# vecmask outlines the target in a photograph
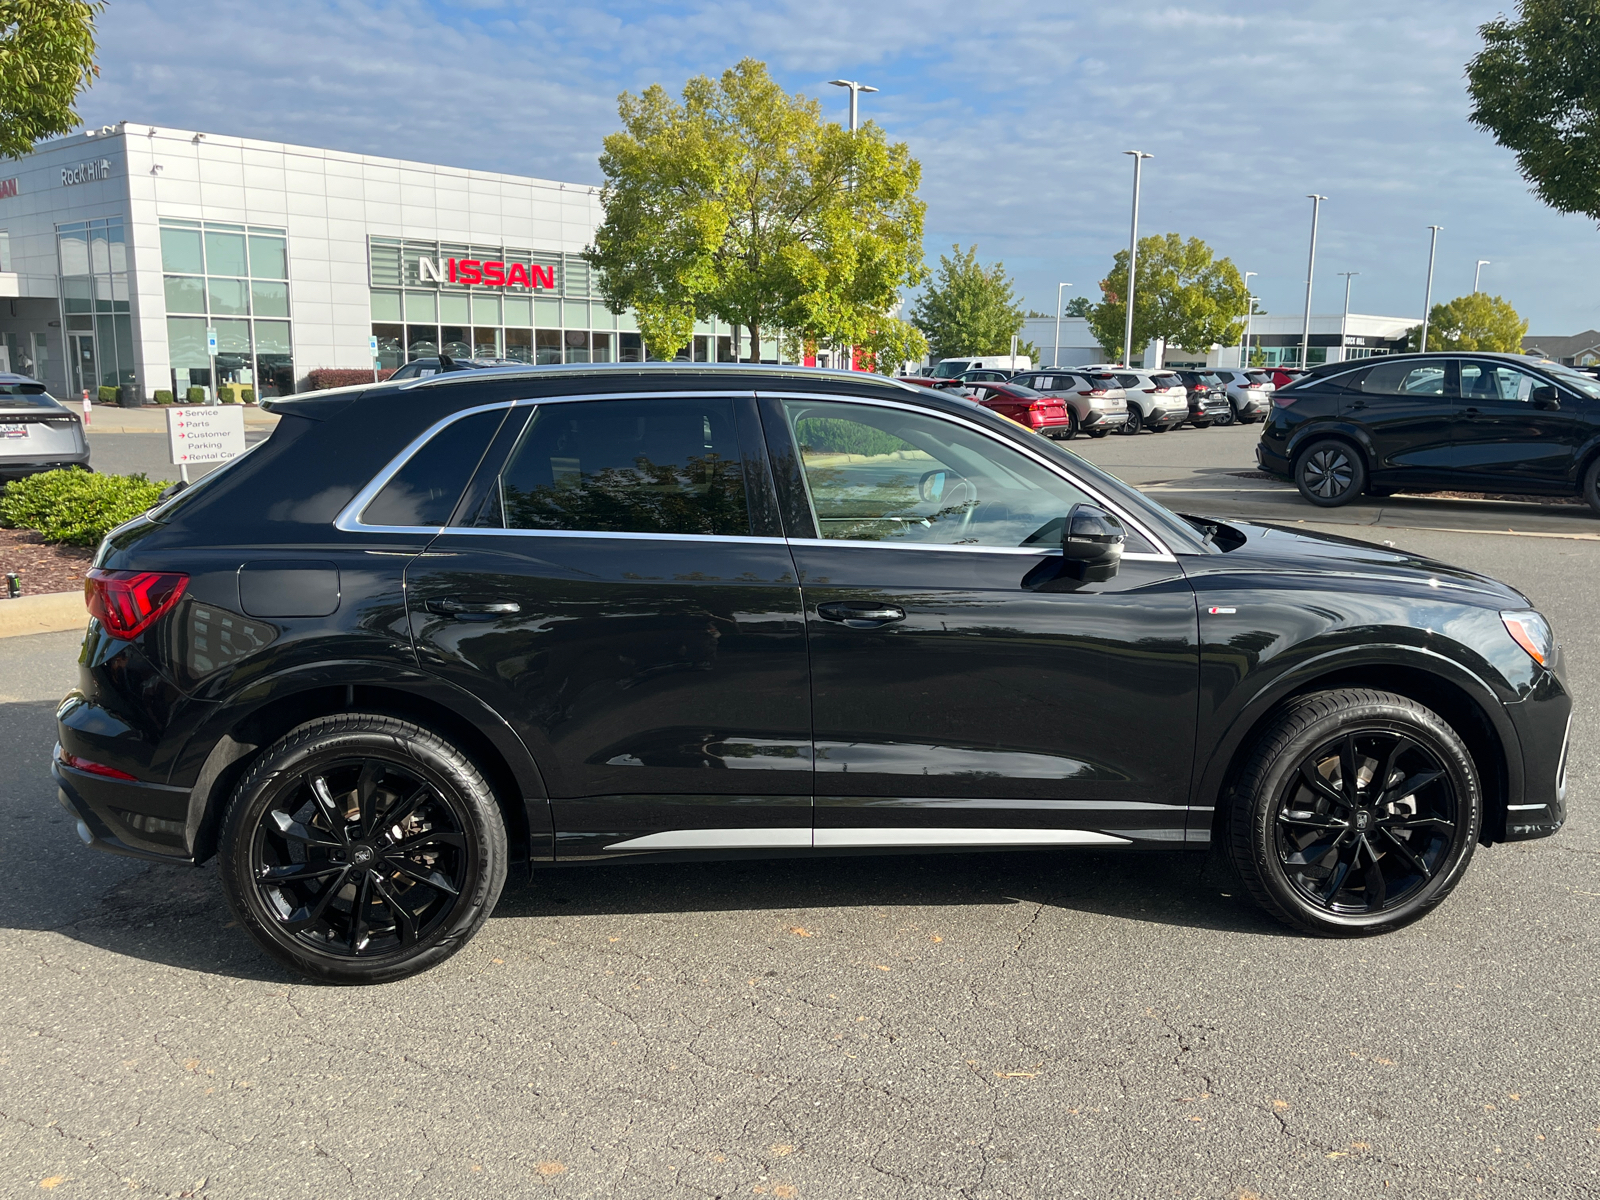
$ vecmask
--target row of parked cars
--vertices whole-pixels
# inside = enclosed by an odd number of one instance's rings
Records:
[[[1066,440],[1082,433],[1097,438],[1112,434],[1163,433],[1187,424],[1195,428],[1263,421],[1271,407],[1271,396],[1279,382],[1270,371],[1253,369],[1147,370],[1110,364],[1093,364],[1074,368],[1040,367],[1015,371],[992,367],[977,367],[957,373],[903,376],[904,381],[962,396],[1047,436]],[[1283,384],[1300,374],[1283,370]]]

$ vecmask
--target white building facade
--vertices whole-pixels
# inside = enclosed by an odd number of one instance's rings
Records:
[[[0,167],[0,369],[23,370],[67,396],[104,386],[126,387],[147,400],[157,390],[244,383],[264,397],[304,390],[317,369],[370,370],[440,353],[546,363],[639,360],[645,356],[634,320],[608,311],[581,256],[602,217],[598,188],[581,185],[125,122],[42,144],[30,155]],[[684,358],[728,360],[736,353],[733,330],[701,324]],[[760,347],[764,360],[779,354],[774,342]]]

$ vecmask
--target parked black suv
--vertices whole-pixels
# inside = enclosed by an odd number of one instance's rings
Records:
[[[1506,354],[1448,352],[1398,355],[1319,367],[1275,392],[1256,452],[1261,469],[1293,480],[1306,500],[1323,508],[1344,505],[1362,494],[1453,489],[1544,495],[1581,495],[1600,512],[1600,381],[1553,361]]]
[[[1520,593],[1485,577],[1361,542],[1178,516],[1014,421],[939,393],[857,373],[665,364],[481,370],[268,402],[282,418],[267,441],[108,537],[96,553],[79,686],[61,702],[54,778],[85,842],[148,858],[194,863],[216,855],[232,912],[270,954],[310,976],[349,983],[393,979],[441,961],[474,934],[498,899],[510,864],[1079,846],[1225,850],[1258,903],[1296,928],[1319,933],[1375,933],[1418,918],[1460,880],[1476,844],[1547,836],[1562,827],[1569,698],[1551,629]]]
[[[1204,429],[1214,424],[1229,425],[1235,422],[1235,412],[1227,394],[1226,385],[1222,378],[1214,372],[1190,369],[1180,369],[1175,372],[1185,385],[1188,395],[1189,423],[1193,428]]]

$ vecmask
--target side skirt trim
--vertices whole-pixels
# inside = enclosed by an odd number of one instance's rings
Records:
[[[1013,828],[931,827],[889,827],[881,828],[781,828],[695,829],[666,831],[623,840],[604,847],[609,851],[636,851],[904,847],[1128,845],[1131,839],[1093,831]]]

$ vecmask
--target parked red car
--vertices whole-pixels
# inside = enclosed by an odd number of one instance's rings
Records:
[[[1295,368],[1272,367],[1267,368],[1267,372],[1276,388],[1282,388],[1291,382],[1302,377],[1308,373],[1304,370]]]
[[[1071,420],[1066,403],[1062,398],[1043,394],[1021,384],[989,382],[963,384],[961,389],[979,404],[1048,437],[1065,437],[1071,429]]]

